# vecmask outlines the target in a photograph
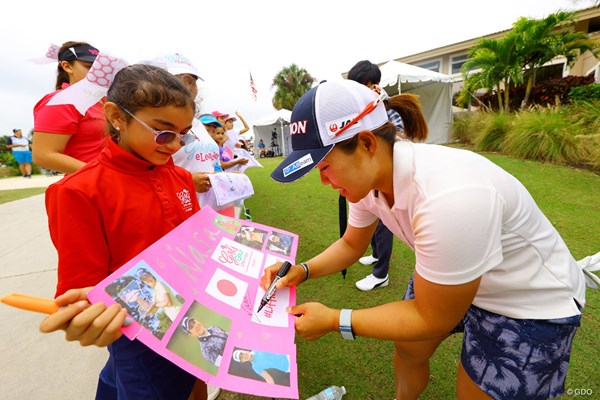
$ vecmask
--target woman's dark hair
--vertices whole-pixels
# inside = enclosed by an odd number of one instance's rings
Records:
[[[135,64],[124,68],[117,73],[107,93],[107,100],[116,104],[134,114],[140,109],[146,107],[161,107],[171,105],[178,107],[191,107],[195,112],[195,103],[191,93],[179,79],[162,68],[144,64]],[[109,122],[109,134],[114,141],[118,141],[119,133]],[[132,118],[125,113],[124,117],[128,122]]]
[[[57,78],[55,88],[57,90],[61,89],[63,83],[69,83],[69,77],[66,71],[62,67],[59,61],[57,69]],[[59,50],[58,55],[59,59],[62,54],[67,51],[72,47],[76,47],[82,45],[89,45],[89,43],[85,42],[68,41],[68,42],[63,43]],[[73,65],[74,61],[69,61],[69,64]]]
[[[421,142],[425,141],[428,135],[428,129],[427,124],[421,110],[420,102],[418,96],[410,94],[402,94],[390,97],[388,103],[390,108],[398,112],[402,118],[404,126],[404,137],[414,142]],[[375,135],[382,138],[386,142],[393,146],[398,132],[394,124],[388,121],[380,127],[372,130]],[[345,152],[350,153],[354,151],[358,143],[358,134],[351,138],[335,145]]]
[[[423,142],[427,139],[428,133],[428,128],[427,123],[422,113],[421,104],[418,96],[411,94],[400,94],[389,98],[387,102],[388,107],[398,112],[402,119],[404,127],[404,136],[408,139],[414,142]]]
[[[374,64],[367,60],[362,60],[357,63],[352,67],[348,73],[348,79],[355,81],[364,85],[368,84],[369,82],[373,84],[379,84],[381,79],[381,72],[378,66]]]

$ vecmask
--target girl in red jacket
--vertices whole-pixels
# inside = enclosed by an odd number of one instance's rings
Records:
[[[102,302],[92,305],[86,300],[86,294],[92,287],[199,210],[191,173],[173,164],[171,156],[196,136],[189,133],[196,108],[191,94],[177,78],[160,68],[139,64],[126,67],[117,73],[107,95],[108,100],[104,107],[111,140],[98,159],[87,164],[77,172],[50,186],[46,193],[46,202],[51,238],[59,254],[57,297],[55,302],[64,307],[41,322],[41,332],[64,330],[68,340],[87,345],[108,346],[110,356],[98,382],[96,399],[125,399],[162,398],[187,400],[197,379],[155,353],[140,342],[123,337],[119,329],[124,323],[126,310],[116,303],[107,308]],[[199,381],[205,398],[206,385]]]

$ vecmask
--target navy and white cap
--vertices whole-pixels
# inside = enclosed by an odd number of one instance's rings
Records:
[[[389,120],[381,97],[366,86],[350,80],[323,82],[305,93],[296,104],[292,111],[290,125],[292,151],[278,167],[271,173],[271,177],[278,182],[287,183],[292,182],[302,177],[318,164],[333,148],[335,144],[350,139],[362,131],[375,129],[381,127]],[[351,122],[362,114],[365,114],[348,127]]]

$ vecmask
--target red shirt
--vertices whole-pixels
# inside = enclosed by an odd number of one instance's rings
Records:
[[[41,132],[72,135],[63,153],[86,163],[96,159],[106,144],[108,136],[107,131],[107,123],[102,104],[98,102],[88,109],[85,115],[81,115],[72,104],[52,105],[46,105],[60,90],[58,90],[43,97],[34,107],[34,131]],[[61,90],[69,86],[69,84],[64,83]]]
[[[80,288],[95,285],[199,210],[191,173],[170,163],[158,167],[136,157],[109,141],[107,147],[96,160],[87,164],[74,174],[68,175],[48,188],[46,192],[46,205],[51,239],[58,252],[58,281],[56,297],[71,288]]]

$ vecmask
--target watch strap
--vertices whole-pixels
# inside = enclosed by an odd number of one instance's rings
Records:
[[[342,337],[347,340],[354,340],[355,336],[352,329],[351,319],[352,309],[342,309],[340,313],[339,329]]]

